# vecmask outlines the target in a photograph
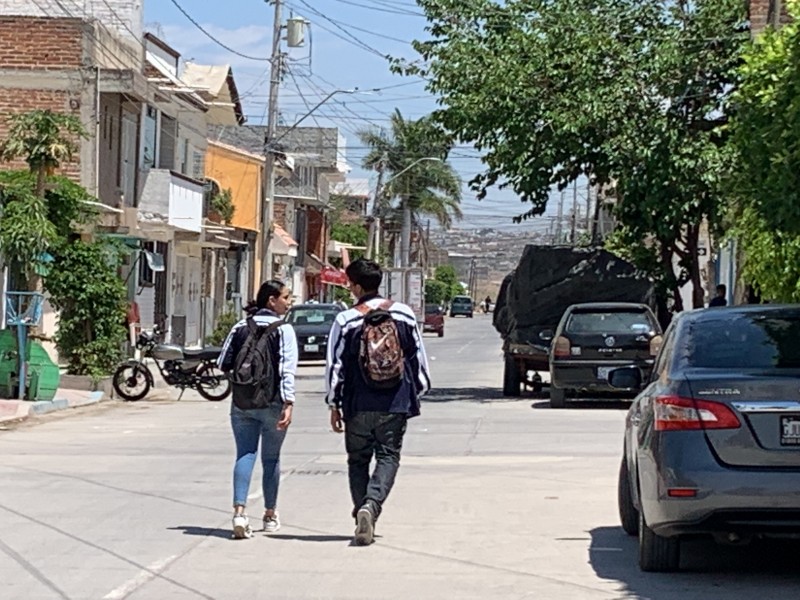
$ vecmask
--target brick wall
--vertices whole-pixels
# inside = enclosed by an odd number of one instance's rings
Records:
[[[57,90],[34,90],[12,89],[0,89],[0,139],[4,139],[8,129],[5,118],[12,113],[21,113],[36,109],[48,109],[58,112],[79,116],[79,110],[70,106],[70,100],[74,99],[69,92]],[[63,173],[78,181],[80,177],[80,167],[76,156],[73,162],[63,166]],[[5,165],[14,168],[28,168],[24,161],[16,161]]]
[[[77,19],[50,19],[30,17],[0,17],[0,64],[3,68],[55,70],[60,69],[74,69],[80,67],[83,61],[83,23]]]
[[[749,17],[751,24],[751,30],[754,35],[763,30],[774,18],[774,11],[780,9],[780,22],[785,24],[790,20],[786,8],[786,0],[749,0]]]
[[[286,215],[287,207],[286,203],[280,202],[275,202],[273,213],[273,221],[284,229],[288,231],[286,221]]]
[[[325,219],[323,213],[314,208],[307,207],[307,251],[314,254],[321,259],[325,260]]]

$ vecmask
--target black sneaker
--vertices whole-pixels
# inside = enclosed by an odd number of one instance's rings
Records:
[[[356,527],[354,537],[355,545],[362,546],[370,545],[374,540],[374,534],[375,518],[370,505],[366,504],[358,510],[356,517]]]

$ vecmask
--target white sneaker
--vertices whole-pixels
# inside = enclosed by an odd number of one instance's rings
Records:
[[[356,528],[354,536],[354,543],[359,546],[364,546],[372,544],[374,540],[374,534],[375,518],[372,511],[367,505],[360,507],[356,515]]]
[[[232,523],[233,525],[233,539],[248,539],[252,537],[252,530],[251,530],[248,517],[244,515],[238,515],[233,517]]]
[[[271,516],[264,516],[263,522],[264,532],[268,534],[274,533],[278,531],[281,526],[278,513],[276,512]]]

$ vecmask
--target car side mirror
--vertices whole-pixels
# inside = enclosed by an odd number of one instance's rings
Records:
[[[553,340],[554,336],[554,332],[551,330],[544,330],[539,333],[539,338],[543,341],[549,342]]]
[[[641,370],[637,367],[626,367],[612,370],[608,376],[608,380],[611,386],[615,388],[628,390],[632,389],[637,390],[641,388],[642,384],[642,375]]]

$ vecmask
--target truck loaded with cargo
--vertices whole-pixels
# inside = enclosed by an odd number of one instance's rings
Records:
[[[573,304],[591,302],[635,302],[653,305],[653,286],[651,281],[633,265],[605,250],[597,248],[578,248],[555,246],[527,245],[516,269],[505,277],[498,295],[493,318],[494,327],[502,335],[504,362],[503,393],[507,396],[519,396],[523,385],[540,392],[542,385],[540,373],[549,371],[549,351],[552,334],[565,310]]]

